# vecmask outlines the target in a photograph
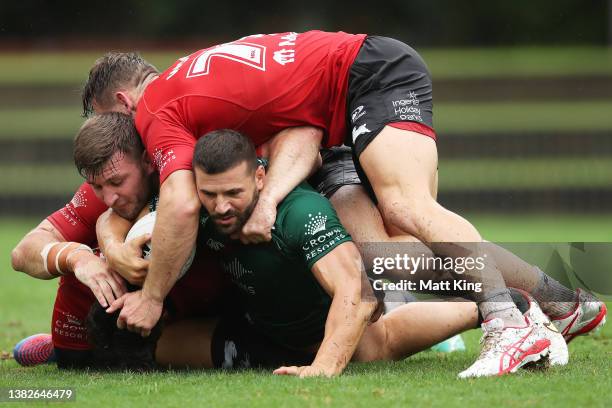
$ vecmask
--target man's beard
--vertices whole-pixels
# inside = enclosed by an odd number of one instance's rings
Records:
[[[141,210],[138,210],[135,205],[134,207],[129,209],[130,210],[114,209],[113,211],[123,218],[130,221],[134,221],[137,217],[139,214]]]
[[[113,209],[118,215],[127,220],[134,221],[141,212],[144,207],[147,206],[152,197],[152,192],[158,191],[157,184],[158,186],[158,178],[153,175],[146,175],[143,169],[143,178],[145,184],[139,195],[136,196],[133,205],[125,210],[121,209]]]
[[[252,200],[248,206],[242,212],[234,211],[229,211],[221,215],[213,215],[212,217],[216,228],[218,232],[224,235],[230,236],[239,233],[244,225],[250,217],[258,200],[259,195],[259,191],[255,189]],[[223,225],[219,225],[215,220],[220,219],[227,216],[235,216],[236,220],[233,224],[225,226]]]

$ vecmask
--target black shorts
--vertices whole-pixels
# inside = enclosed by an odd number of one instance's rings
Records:
[[[346,146],[341,146],[320,150],[323,163],[321,167],[308,181],[313,188],[329,199],[341,187],[347,185],[357,185],[361,184],[352,156],[352,149]]]
[[[244,314],[233,314],[220,319],[212,338],[211,351],[214,368],[233,369],[260,368],[274,369],[283,366],[297,366],[310,365],[314,359],[315,353],[291,349],[276,343],[257,330],[248,320]]]
[[[368,36],[364,42],[350,70],[347,103],[347,126],[348,132],[344,143],[352,148],[356,171],[366,191],[373,201],[377,204],[377,199],[371,186],[359,161],[359,157],[373,139],[388,125],[417,132],[435,139],[433,128],[433,108],[431,76],[423,60],[417,52],[406,44],[391,38],[376,36]]]
[[[431,76],[423,60],[415,50],[400,41],[391,38],[376,36],[368,36],[364,42],[350,70],[349,77],[347,107],[347,126],[348,132],[345,144],[353,148],[356,159],[358,158],[368,145],[387,124],[403,124],[402,128],[419,132],[435,138],[433,130],[433,108]]]
[[[60,369],[70,369],[72,370],[89,368],[93,366],[93,350],[78,350],[55,347],[54,350],[56,357],[57,367]]]

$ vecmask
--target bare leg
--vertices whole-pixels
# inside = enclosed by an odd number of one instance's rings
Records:
[[[342,223],[358,245],[363,258],[366,265],[371,265],[374,257],[389,256],[393,257],[397,250],[413,252],[409,256],[434,256],[432,252],[414,236],[406,233],[391,225],[385,225],[381,212],[372,202],[362,186],[356,185],[346,185],[337,190],[330,199]],[[542,272],[536,267],[524,261],[504,248],[492,243],[484,243],[484,250],[494,261],[502,275],[506,286],[522,289],[536,297],[545,313],[553,317],[566,311],[559,306],[571,307],[575,294],[574,290],[568,289],[564,290],[560,284],[555,285],[555,294],[540,295],[536,289],[542,279]],[[405,272],[389,271],[387,277],[391,279],[411,279],[418,275],[407,276]],[[429,191],[435,200],[437,193],[437,170],[429,186]],[[391,245],[376,245],[380,243],[390,243],[395,244],[405,242],[411,243],[398,248]],[[553,299],[566,300],[566,302],[549,302]],[[416,136],[422,139],[427,139],[420,135]]]
[[[434,255],[430,249],[416,238],[408,234],[390,236],[387,232],[380,212],[369,197],[361,185],[346,185],[337,190],[330,199],[338,215],[341,222],[356,243],[362,256],[365,265],[373,265],[374,257],[394,257],[399,250],[414,258],[425,255],[430,257]],[[389,271],[388,278],[400,280],[405,277],[403,272]],[[407,245],[398,246],[400,243],[411,243]]]
[[[379,200],[379,207],[385,223],[400,231],[416,237],[430,247],[434,253],[455,258],[469,256],[473,257],[482,256],[481,251],[482,238],[476,229],[465,219],[441,206],[435,199],[436,176],[438,163],[436,143],[432,139],[416,133],[386,126],[368,146],[360,156],[360,162],[370,181]],[[480,309],[485,318],[492,317],[500,317],[508,324],[523,325],[523,317],[514,304],[505,286],[504,280],[493,259],[487,258],[485,271],[471,270],[464,275],[475,281],[483,282],[485,289],[478,297]]]
[[[212,337],[217,320],[209,319],[211,320],[185,320],[174,323],[165,327],[157,344],[156,355],[156,361],[162,366],[176,368],[213,368],[213,364],[211,350]]]
[[[420,242],[416,237],[407,234],[390,237],[386,230],[383,219],[379,211],[367,194],[362,186],[358,185],[347,185],[339,188],[332,196],[330,200],[339,217],[341,222],[350,234],[355,242]]]
[[[385,315],[375,323],[367,327],[355,353],[352,361],[399,360],[426,349],[442,341],[466,330],[476,328],[478,323],[478,310],[474,302],[414,302],[400,307]]]

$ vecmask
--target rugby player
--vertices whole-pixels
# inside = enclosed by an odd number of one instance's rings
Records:
[[[453,257],[461,253],[480,254],[482,239],[476,229],[463,218],[445,209],[436,202],[437,182],[437,152],[434,133],[430,76],[420,56],[405,44],[389,38],[314,31],[300,34],[292,33],[253,36],[200,51],[180,59],[161,75],[149,64],[134,55],[111,54],[96,63],[85,87],[83,99],[85,112],[117,110],[135,115],[136,125],[150,154],[155,158],[161,179],[159,221],[156,230],[162,231],[151,263],[150,278],[141,291],[130,295],[126,302],[126,318],[135,329],[146,333],[159,318],[162,300],[174,281],[196,235],[198,207],[190,167],[191,153],[196,139],[212,129],[231,128],[248,133],[257,146],[285,128],[308,125],[323,129],[323,135],[313,133],[298,140],[287,137],[272,155],[268,184],[243,231],[243,241],[256,242],[270,239],[278,203],[309,171],[316,160],[319,146],[335,146],[345,143],[353,147],[355,162],[365,184],[373,194],[388,230],[395,235],[412,235],[431,247],[436,254]],[[478,278],[496,289],[483,291],[477,299],[481,313],[488,319],[501,319],[499,335],[486,336],[483,350],[497,349],[498,353],[484,353],[465,375],[496,374],[499,361],[517,340],[513,330],[503,329],[523,325],[523,317],[514,304],[494,261],[489,257],[486,274]],[[561,290],[568,314],[585,316],[586,326],[573,328],[574,318],[564,323],[577,333],[604,320],[605,305],[590,298]],[[533,279],[543,281],[543,275],[535,273]],[[502,347],[495,347],[489,342],[499,342]]]
[[[200,238],[219,256],[225,271],[239,289],[246,307],[246,319],[235,321],[229,326],[218,330],[226,340],[220,346],[218,341],[211,341],[213,351],[222,347],[226,349],[224,364],[229,367],[246,364],[247,354],[243,350],[249,342],[259,339],[283,350],[293,350],[303,365],[282,366],[275,373],[305,377],[318,375],[331,376],[340,374],[351,359],[362,361],[403,358],[457,332],[477,324],[477,309],[473,303],[433,304],[424,315],[416,315],[411,309],[426,306],[422,304],[402,306],[368,326],[375,304],[359,253],[327,200],[305,184],[296,187],[279,205],[271,242],[245,246],[239,239],[240,231],[253,210],[266,183],[264,166],[258,163],[253,143],[240,133],[230,130],[219,130],[211,133],[197,142],[193,159],[199,198],[207,212],[200,219]],[[535,361],[552,349],[550,340],[533,342],[527,340],[522,349],[528,360]],[[538,324],[539,330],[557,338],[556,343],[567,350],[561,335]],[[113,313],[123,306],[125,295],[113,303],[107,312]],[[514,371],[524,363],[511,359],[504,372]],[[192,336],[178,336],[175,332],[174,339],[194,338]],[[420,336],[415,327],[425,325]],[[181,346],[182,350],[194,348]]]
[[[449,327],[464,327],[465,322],[464,317],[453,313],[461,308],[455,310],[454,305],[440,306],[436,304],[414,304],[404,310],[407,314],[394,315],[393,320],[402,322],[402,327],[411,328],[421,327],[413,333],[409,331],[410,337],[400,339],[406,344],[392,356],[383,357],[372,350],[379,350],[381,345],[374,344],[368,354],[369,358],[398,358],[417,351],[454,333],[449,333]],[[127,154],[119,149],[129,143],[125,140],[106,146],[104,139],[95,145],[90,144],[97,139],[88,141],[79,134],[76,151],[95,151],[94,156],[90,155],[94,163],[89,170],[93,170],[98,166],[102,166],[101,175],[106,177],[88,177],[93,184],[98,186],[97,193],[103,197],[114,197],[117,201],[116,205],[128,201],[128,195],[133,194],[139,197],[146,196],[140,192],[148,185],[144,179],[142,183],[136,183],[132,185],[135,190],[118,194],[116,190],[120,188],[123,182],[113,183],[112,176],[117,176],[121,180],[123,176],[133,173],[138,174],[133,167],[125,166]],[[177,348],[166,346],[172,343],[172,339],[183,339],[185,333],[181,332],[180,328],[185,327],[192,332],[194,327],[201,329],[196,331],[207,338],[211,337],[213,332],[204,330],[211,323],[203,322],[191,323],[187,322],[182,325],[165,332],[160,341],[161,346],[158,353],[159,359],[163,363],[210,366],[202,362],[209,360],[188,355],[197,349],[202,353],[208,353],[208,347],[185,348],[181,346],[178,350],[185,350],[188,356],[183,355],[178,357],[171,353]],[[130,120],[122,115],[102,115],[92,120],[93,123],[111,118],[111,122],[104,122],[104,127],[114,138],[122,134],[124,139],[129,136],[138,139]],[[260,355],[259,360],[253,360],[253,363],[265,361],[266,356],[270,355],[266,348],[261,346],[261,342],[248,342],[248,347],[243,345],[239,348],[246,351],[247,355],[255,356]],[[142,154],[142,146],[139,151],[137,145],[129,156],[132,160],[140,159],[147,163]],[[215,347],[216,353],[215,361],[223,360],[223,348]],[[285,353],[280,355],[290,355],[289,361],[295,361],[295,353]],[[222,338],[225,331],[221,329],[219,336],[214,338]],[[201,337],[195,336],[192,345],[197,345],[196,339]],[[218,340],[215,344],[225,344],[225,341]],[[182,299],[184,295],[177,293],[177,297]],[[273,354],[279,354],[276,348]],[[127,130],[120,128],[127,125]],[[92,172],[84,171],[91,176]],[[253,336],[246,337],[251,340]],[[109,150],[103,150],[107,146]],[[226,324],[219,327],[227,327]],[[180,281],[178,286],[184,282]],[[418,338],[417,334],[423,336]]]
[[[22,344],[25,355],[20,361],[26,364],[41,363],[39,356],[45,361],[53,348],[59,368],[73,368],[86,366],[91,363],[91,346],[88,341],[85,321],[92,304],[97,301],[104,308],[126,292],[126,281],[108,266],[98,253],[95,227],[98,217],[110,207],[128,219],[134,219],[157,188],[157,177],[130,119],[125,117],[125,122],[131,126],[115,126],[115,142],[106,148],[106,156],[100,156],[102,170],[79,188],[69,203],[49,216],[23,238],[11,252],[12,268],[39,279],[60,279],[52,315],[51,338],[47,336],[35,337],[31,341],[43,340],[46,353],[36,355],[27,352],[28,344]],[[222,290],[227,285],[212,257],[196,257],[191,269],[172,289],[166,302],[166,308],[174,318],[189,316],[207,316],[218,312],[213,306],[219,301]],[[135,273],[126,277],[131,284],[142,284],[148,262],[140,258],[141,246],[151,237],[141,236],[127,245],[134,253]]]

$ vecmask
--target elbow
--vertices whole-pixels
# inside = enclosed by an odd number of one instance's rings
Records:
[[[367,323],[371,322],[374,315],[378,308],[378,303],[376,299],[366,298],[362,298],[360,301],[360,305],[358,313],[359,320]]]
[[[18,246],[14,248],[11,252],[11,263],[13,270],[18,271],[23,271],[24,259],[24,252],[21,248],[21,244],[18,245]]]
[[[320,156],[319,151],[321,147],[323,140],[324,133],[321,129],[317,128],[310,128],[308,134],[309,146],[311,147],[313,154],[316,154],[318,163]]]
[[[175,202],[176,206],[174,208],[178,209],[179,216],[183,217],[184,219],[188,219],[197,218],[199,215],[201,204],[197,196],[189,196],[184,198],[179,202]]]
[[[377,310],[378,306],[377,300],[369,287],[364,291],[362,288],[361,284],[353,286],[353,288],[349,288],[343,297],[350,300],[354,308],[354,316],[358,321],[367,323],[371,321],[372,317]]]
[[[193,179],[193,173],[181,170],[171,174],[165,182],[161,185],[158,209],[158,213],[165,213],[178,221],[196,218],[199,214],[201,204],[198,197]]]
[[[324,134],[322,129],[314,127],[310,128],[309,136],[312,141],[318,145],[320,145],[323,139]]]
[[[200,212],[201,204],[196,194],[175,194],[177,195],[172,195],[168,204],[168,208],[171,208],[172,218],[175,218],[179,222],[182,220],[191,220],[198,217]]]

